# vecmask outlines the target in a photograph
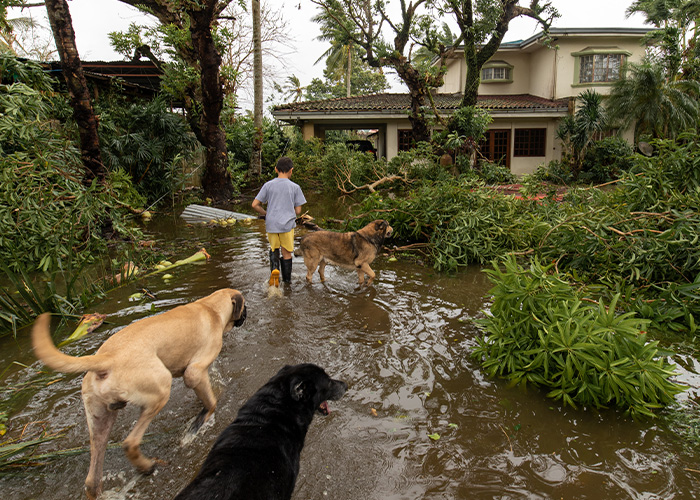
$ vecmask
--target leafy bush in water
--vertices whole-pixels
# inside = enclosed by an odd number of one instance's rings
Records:
[[[551,272],[553,265],[543,266],[536,258],[526,270],[512,256],[503,262],[504,270],[495,261],[492,269],[486,270],[495,286],[490,292],[493,296],[491,315],[480,322],[487,332],[473,352],[489,375],[506,377],[515,384],[531,384],[549,389],[548,396],[573,407],[588,406],[598,408],[617,407],[634,417],[654,416],[652,411],[672,402],[675,395],[683,391],[684,387],[671,381],[674,367],[664,358],[669,354],[658,350],[658,342],[647,342],[643,329],[648,322],[635,317],[633,313],[616,314],[617,297],[606,307],[602,300],[597,304],[584,303],[580,294],[560,274]]]
[[[367,198],[356,210],[364,215],[350,223],[355,230],[375,218],[387,218],[394,229],[393,240],[412,243],[426,243],[435,268],[445,271],[454,271],[459,267],[476,262],[485,263],[508,252],[524,251],[530,248],[551,228],[527,213],[535,203],[504,196],[482,187],[481,183],[464,176],[459,182],[449,181],[422,184],[402,198],[393,198],[376,195]]]
[[[13,270],[33,271],[37,269],[47,270],[62,267],[69,259],[76,268],[97,257],[107,247],[101,233],[106,229],[126,236],[133,231],[124,224],[124,213],[114,201],[114,195],[100,186],[86,187],[82,185],[82,166],[79,152],[56,117],[62,115],[64,109],[39,75],[35,75],[38,85],[33,78],[27,78],[37,89],[21,83],[0,86],[0,131],[3,135],[3,153],[0,157],[0,259]],[[0,58],[0,63],[7,63],[2,69],[13,68],[14,75],[21,75],[34,70],[9,64],[7,58]]]
[[[198,143],[182,117],[169,111],[164,100],[156,99],[150,102],[128,103],[118,100],[102,104],[100,111],[100,132],[103,160],[111,172],[122,170],[130,175],[136,188],[151,204],[183,187],[184,175],[181,163],[190,157]]]

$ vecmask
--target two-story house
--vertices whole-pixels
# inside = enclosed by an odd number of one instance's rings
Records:
[[[532,173],[539,164],[561,158],[561,146],[556,137],[556,130],[562,118],[575,110],[575,97],[584,90],[591,88],[602,94],[608,94],[612,83],[620,78],[625,62],[639,62],[646,52],[641,40],[649,30],[642,28],[550,28],[550,46],[543,44],[543,34],[539,33],[527,39],[504,43],[482,69],[478,106],[489,111],[493,118],[481,150],[482,155],[506,165],[516,174]],[[387,93],[345,98],[301,102],[276,106],[272,113],[275,118],[301,127],[304,138],[324,137],[327,130],[375,129],[378,154],[390,158],[410,145],[410,123],[407,117],[410,101],[408,94]],[[444,85],[437,90],[434,99],[438,112],[448,115],[458,108],[465,79],[466,66],[462,50],[456,50],[453,58],[449,60]],[[622,136],[631,141],[632,131],[624,131]]]

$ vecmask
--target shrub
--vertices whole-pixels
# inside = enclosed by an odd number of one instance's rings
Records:
[[[252,116],[237,116],[231,122],[225,126],[227,149],[230,155],[229,164],[239,164],[248,167],[251,162],[254,132],[255,130]],[[272,174],[277,160],[282,156],[289,141],[285,136],[278,122],[264,117],[263,126],[262,165],[263,173]]]
[[[588,149],[584,157],[582,170],[580,174],[580,180],[583,182],[589,182],[599,184],[611,181],[619,178],[621,174],[629,170],[634,162],[632,158],[634,152],[632,146],[622,138],[613,136],[594,142]]]
[[[131,176],[134,186],[151,203],[157,202],[165,196],[184,187],[184,174],[181,167],[181,162],[189,158],[198,144],[182,117],[169,111],[164,100],[156,99],[150,102],[127,103],[120,99],[110,99],[99,105],[100,121],[101,152],[105,163],[110,171],[124,170]]]
[[[491,315],[480,322],[487,332],[473,352],[489,375],[505,377],[515,384],[530,384],[549,389],[548,396],[575,408],[580,405],[598,408],[617,407],[634,417],[654,417],[653,410],[672,402],[675,396],[686,388],[671,381],[674,367],[664,358],[669,354],[658,349],[658,342],[647,342],[643,329],[649,322],[635,317],[633,313],[617,314],[617,296],[606,306],[602,300],[595,304],[585,303],[582,296],[561,274],[552,272],[553,265],[544,266],[535,258],[528,269],[519,266],[513,256],[502,262],[504,270],[497,261],[486,271],[495,286],[490,292],[493,296]]]
[[[509,184],[517,181],[517,176],[511,173],[508,168],[499,164],[486,161],[480,161],[478,164],[478,176],[487,184]]]
[[[504,196],[482,187],[481,182],[468,175],[460,178],[458,184],[453,181],[427,182],[412,190],[404,197],[393,198],[377,195],[366,198],[356,210],[364,215],[352,221],[351,227],[356,229],[377,217],[388,219],[394,229],[394,240],[410,243],[426,243],[434,266],[442,271],[454,271],[459,267],[477,262],[484,263],[507,252],[528,250],[550,226],[539,222],[536,217],[523,216],[534,203]]]

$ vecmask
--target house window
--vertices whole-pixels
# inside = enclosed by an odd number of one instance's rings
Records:
[[[510,80],[510,69],[503,67],[499,68],[493,67],[495,68],[486,68],[482,70],[482,80]]]
[[[512,72],[513,66],[503,61],[491,61],[484,65],[481,71],[481,83],[512,82]]]
[[[513,155],[520,157],[536,157],[545,156],[546,142],[546,128],[533,128],[529,129],[516,129],[514,133],[514,150]]]
[[[413,135],[411,129],[398,129],[398,151],[407,151],[411,149],[413,145]]]
[[[619,129],[615,128],[611,128],[603,131],[598,131],[593,133],[593,141],[599,141],[604,139],[607,138],[615,136],[619,134]]]
[[[509,149],[510,137],[510,130],[506,129],[504,130],[490,130],[486,131],[485,135],[480,144],[479,149],[480,155],[485,159],[491,162],[500,164],[509,167],[510,165]]]
[[[621,54],[595,54],[580,56],[580,83],[611,82],[618,80],[620,77],[620,72],[624,56]]]

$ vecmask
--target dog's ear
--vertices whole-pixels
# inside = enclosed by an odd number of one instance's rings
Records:
[[[313,397],[314,391],[314,384],[308,380],[302,379],[298,377],[294,377],[291,382],[290,387],[290,393],[292,397],[295,401],[309,401]]]
[[[236,291],[231,296],[232,303],[233,307],[232,316],[234,319],[234,327],[240,327],[246,319],[246,315],[245,301],[243,296],[240,292]]]
[[[386,221],[382,220],[377,220],[379,221],[375,221],[375,230],[378,231],[384,231],[386,228],[388,224]]]

